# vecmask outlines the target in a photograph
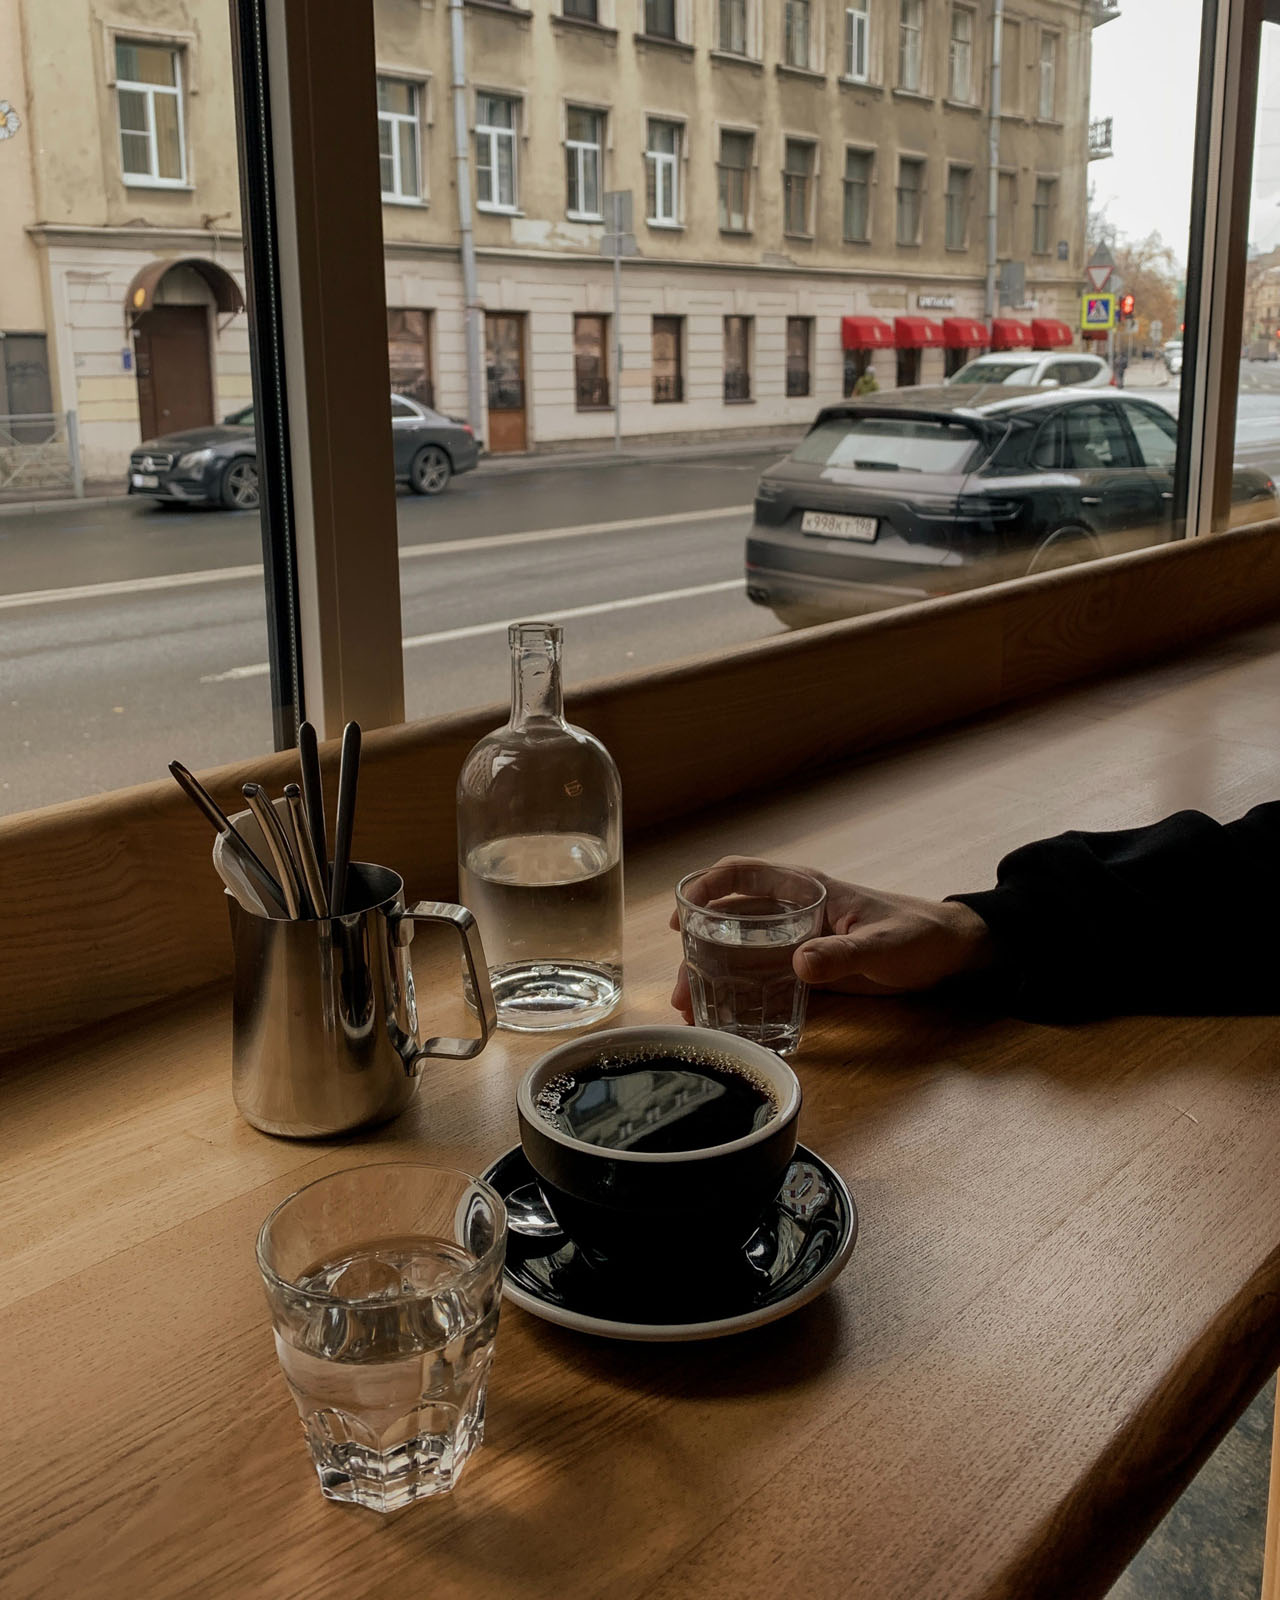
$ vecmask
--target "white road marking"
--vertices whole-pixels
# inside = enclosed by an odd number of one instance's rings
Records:
[[[737,578],[681,589],[629,597],[572,608],[543,608],[552,619],[559,622],[651,605],[671,602],[744,588],[744,580]],[[405,637],[402,648],[409,649],[504,632],[512,623],[523,620],[530,614],[433,633]],[[266,676],[269,671],[268,663],[257,663],[202,677],[201,683],[214,683]]]
[[[399,559],[406,560],[620,532],[638,529],[711,521],[749,513],[753,507],[747,504],[595,523],[413,545],[400,548]],[[262,577],[261,565],[239,566],[26,592],[0,596],[0,611],[63,601],[132,595]]]

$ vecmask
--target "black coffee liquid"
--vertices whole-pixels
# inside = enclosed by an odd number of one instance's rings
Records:
[[[771,1086],[727,1057],[720,1059],[699,1053],[670,1051],[605,1057],[549,1081],[536,1095],[536,1109],[547,1122],[575,1139],[605,1148],[641,1152],[679,1152],[711,1147],[734,1141],[760,1127],[778,1111]]]

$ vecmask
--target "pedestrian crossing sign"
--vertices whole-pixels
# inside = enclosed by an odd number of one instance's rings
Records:
[[[1086,331],[1106,331],[1114,328],[1116,317],[1116,295],[1112,293],[1102,293],[1095,292],[1083,294],[1081,312],[1081,328]]]

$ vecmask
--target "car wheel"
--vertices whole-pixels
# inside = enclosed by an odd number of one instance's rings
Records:
[[[1045,538],[1033,553],[1027,568],[1027,576],[1065,569],[1095,559],[1100,552],[1091,536],[1078,528],[1062,528],[1055,531]]]
[[[224,507],[231,510],[256,511],[259,507],[259,488],[257,462],[244,456],[229,462],[222,474],[219,489],[219,498]]]
[[[424,495],[438,495],[446,489],[452,476],[452,465],[448,454],[438,445],[426,445],[416,454],[410,466],[409,483],[414,492]]]

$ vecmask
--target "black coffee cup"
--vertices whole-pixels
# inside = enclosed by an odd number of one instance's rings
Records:
[[[650,1259],[678,1228],[694,1261],[730,1255],[748,1240],[780,1187],[796,1148],[801,1089],[794,1072],[777,1054],[750,1041],[714,1030],[679,1026],[643,1026],[596,1032],[562,1045],[540,1058],[523,1077],[516,1096],[522,1147],[555,1218],[568,1235],[594,1257],[621,1264]],[[696,1072],[700,1060],[716,1072],[738,1071],[773,1102],[758,1126],[728,1142],[661,1151],[614,1148],[573,1136],[545,1116],[538,1103],[555,1083],[607,1063],[643,1062],[666,1054],[682,1056]]]

